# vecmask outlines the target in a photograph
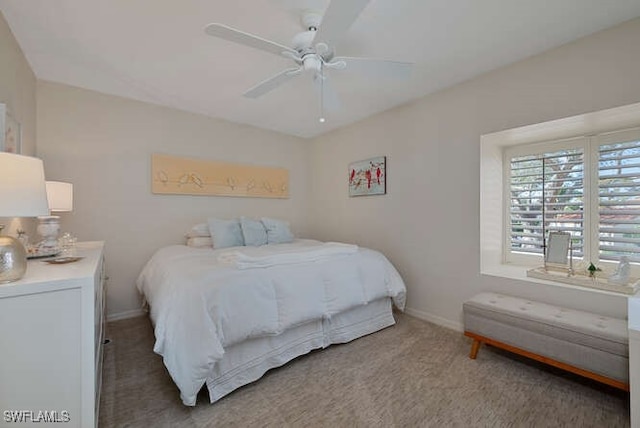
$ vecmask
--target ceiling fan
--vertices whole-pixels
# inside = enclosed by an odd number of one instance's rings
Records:
[[[313,82],[320,95],[321,113],[320,121],[324,122],[323,116],[325,107],[329,110],[339,110],[340,103],[337,95],[330,85],[325,69],[359,72],[374,77],[407,78],[411,73],[412,63],[357,57],[343,57],[335,56],[335,46],[371,0],[333,0],[327,8],[323,16],[314,11],[307,11],[303,13],[301,21],[306,30],[293,37],[292,48],[218,23],[207,24],[204,31],[209,35],[264,51],[290,59],[295,63],[295,67],[286,69],[254,86],[244,93],[244,97],[257,98],[273,90],[294,78],[308,72],[313,74]]]

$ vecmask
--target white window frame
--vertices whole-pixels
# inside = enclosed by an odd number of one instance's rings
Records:
[[[502,196],[503,194],[503,226],[504,230],[502,247],[503,263],[511,263],[526,266],[537,266],[543,263],[542,255],[516,253],[510,252],[510,172],[511,158],[536,154],[579,148],[583,149],[584,158],[583,181],[583,204],[585,208],[583,212],[583,229],[585,249],[590,247],[590,229],[586,226],[590,224],[590,209],[585,209],[590,206],[590,169],[586,166],[592,164],[590,159],[591,153],[589,149],[589,139],[584,137],[573,138],[508,147],[503,150],[503,156],[504,174]]]
[[[592,152],[591,156],[593,162],[590,169],[595,173],[592,181],[592,185],[595,189],[595,194],[599,193],[598,171],[599,165],[599,146],[605,145],[635,141],[640,141],[640,128],[629,129],[604,133],[594,137],[591,148]],[[599,221],[594,221],[591,227],[590,233],[595,239],[590,248],[590,254],[595,254],[598,259],[599,264],[612,266],[617,265],[618,261],[602,260],[599,259],[600,246],[599,248]],[[635,263],[631,262],[631,276],[640,277],[640,263]],[[599,201],[597,197],[592,203],[591,210],[599,211]]]
[[[611,267],[617,265],[618,261],[603,260],[599,258],[600,249],[599,244],[599,177],[599,146],[640,140],[640,129],[636,128],[628,130],[615,131],[587,137],[581,137],[509,147],[504,148],[504,171],[503,206],[505,211],[503,225],[504,229],[503,258],[504,263],[511,263],[526,266],[540,265],[543,261],[541,255],[517,253],[510,251],[510,173],[511,159],[517,157],[579,148],[583,150],[583,243],[584,258],[575,257],[576,261],[592,262],[596,264]],[[636,275],[640,274],[640,265],[636,263],[631,263],[632,269]]]
[[[505,214],[503,193],[505,178],[504,150],[508,147],[519,146],[541,142],[554,142],[572,139],[576,136],[590,136],[601,134],[600,138],[608,138],[621,130],[640,128],[640,103],[629,105],[502,131],[480,135],[480,274],[515,279],[532,283],[539,283],[574,288],[563,284],[527,277],[526,270],[532,266],[506,262],[503,254],[505,225]],[[590,162],[598,162],[597,145],[591,145],[596,154],[590,151]],[[612,294],[606,291],[584,288],[590,292]],[[597,183],[597,175],[590,178],[588,185],[593,186],[593,179]],[[598,242],[589,242],[591,252]],[[597,222],[590,222],[594,228],[598,227]],[[637,272],[632,272],[632,276],[640,276]],[[590,201],[591,206],[599,201]],[[593,234],[585,231],[585,236]]]

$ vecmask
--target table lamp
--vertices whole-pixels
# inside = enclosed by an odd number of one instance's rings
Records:
[[[0,152],[0,217],[34,217],[47,214],[48,210],[43,164],[42,160],[36,158],[9,153]],[[19,240],[9,236],[0,236],[0,283],[16,281],[23,277],[26,271],[27,263],[27,251]]]
[[[46,189],[49,211],[52,212],[68,212],[73,210],[73,185],[69,183],[57,181],[46,181]],[[38,233],[44,238],[40,245],[39,251],[45,252],[58,249],[58,236],[60,229],[60,217],[49,215],[38,217],[39,221],[37,228]]]

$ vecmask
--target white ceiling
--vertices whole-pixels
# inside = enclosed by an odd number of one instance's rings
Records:
[[[0,0],[0,8],[38,78],[199,113],[303,137],[312,137],[532,55],[633,18],[640,16],[640,0],[372,0],[352,26],[337,50],[338,55],[374,57],[418,63],[410,80],[402,81],[355,76],[333,70],[328,73],[342,102],[342,111],[325,114],[327,122],[319,124],[319,102],[311,84],[311,76],[303,76],[257,99],[249,99],[242,96],[246,89],[294,64],[289,60],[208,36],[202,30],[209,22],[219,22],[288,45],[295,34],[302,30],[299,19],[302,10],[310,8],[325,10],[329,0],[54,0]]]

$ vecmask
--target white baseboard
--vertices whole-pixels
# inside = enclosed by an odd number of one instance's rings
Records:
[[[111,314],[107,315],[106,320],[108,322],[121,320],[131,318],[142,316],[146,315],[148,313],[142,309],[137,309]]]
[[[435,315],[419,310],[406,307],[405,311],[407,314],[421,319],[441,326],[450,329],[461,332],[465,331],[461,323],[452,321],[439,316]]]

